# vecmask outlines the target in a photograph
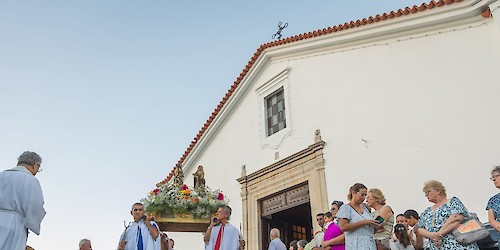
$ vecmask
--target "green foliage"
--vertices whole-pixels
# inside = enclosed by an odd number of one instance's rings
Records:
[[[211,191],[207,186],[205,190],[206,191],[198,193],[184,184],[181,188],[177,188],[170,185],[169,186],[165,185],[150,192],[147,197],[141,200],[144,205],[147,213],[152,213],[167,217],[177,214],[187,213],[192,214],[193,218],[204,219],[210,218],[212,214],[216,213],[218,209],[221,205],[227,205],[228,201],[220,191],[220,190]]]

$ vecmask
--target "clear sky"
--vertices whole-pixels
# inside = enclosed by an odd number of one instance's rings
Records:
[[[38,176],[44,193],[47,214],[43,222],[40,237],[30,233],[28,244],[37,249],[65,250],[78,248],[78,241],[83,238],[91,238],[94,249],[116,249],[118,239],[123,229],[123,220],[130,221],[130,205],[144,197],[157,183],[165,178],[231,85],[260,45],[270,41],[279,21],[289,24],[283,32],[285,37],[328,27],[416,4],[420,5],[423,1],[408,0],[360,1],[226,1],[132,1],[128,0],[44,1],[8,1],[0,1],[0,171],[14,167],[18,156],[25,150],[37,151],[43,158],[42,171]],[[177,241],[177,250],[192,249],[187,242]]]

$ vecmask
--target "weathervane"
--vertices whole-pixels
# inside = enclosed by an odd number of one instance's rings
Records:
[[[285,23],[282,27],[282,22],[279,22],[278,24],[278,28],[279,28],[277,32],[274,35],[273,33],[272,39],[276,39],[274,38],[277,37],[277,39],[281,39],[282,35],[281,33],[283,29],[287,27],[288,25],[288,23]]]

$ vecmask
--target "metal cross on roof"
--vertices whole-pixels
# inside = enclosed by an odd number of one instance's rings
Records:
[[[274,35],[273,33],[272,39],[281,39],[282,35],[281,33],[283,29],[287,27],[288,25],[288,23],[285,23],[282,27],[282,22],[279,22],[278,24],[278,28],[279,28],[277,32]]]

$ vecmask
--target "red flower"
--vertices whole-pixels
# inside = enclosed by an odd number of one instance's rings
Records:
[[[196,197],[194,197],[193,201],[194,203],[198,203],[199,201],[200,200]]]
[[[160,191],[158,188],[153,190],[154,195],[157,195]]]
[[[189,187],[185,184],[182,185],[182,190],[187,190],[188,188]]]
[[[224,200],[224,195],[222,193],[218,193],[218,195],[217,199],[220,200]]]

